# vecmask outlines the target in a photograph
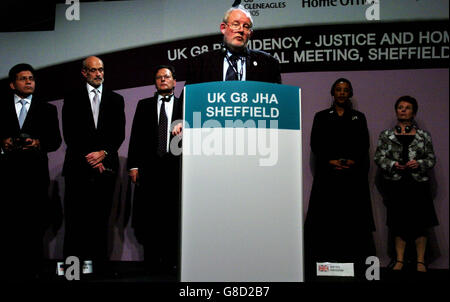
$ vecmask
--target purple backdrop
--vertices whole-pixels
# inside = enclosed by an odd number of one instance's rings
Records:
[[[393,104],[400,95],[412,95],[418,100],[419,108],[417,119],[419,126],[429,131],[432,135],[437,161],[436,165],[432,173],[436,183],[435,207],[441,224],[434,229],[436,247],[439,253],[429,267],[448,269],[449,263],[448,185],[449,181],[448,169],[449,165],[448,157],[449,138],[448,134],[449,120],[449,69],[422,69],[418,70],[404,70],[290,73],[282,75],[283,84],[302,87],[303,170],[303,189],[304,211],[307,211],[312,178],[310,149],[309,145],[312,122],[315,112],[329,107],[332,101],[329,91],[332,84],[339,77],[346,77],[352,82],[354,90],[354,108],[366,114],[370,133],[371,144],[370,153],[373,158],[379,133],[383,130],[396,124]],[[138,244],[129,225],[130,221],[128,214],[130,204],[126,197],[127,185],[127,176],[125,166],[131,125],[138,100],[153,95],[154,86],[147,86],[116,91],[125,97],[127,122],[126,129],[126,138],[119,151],[122,169],[117,186],[117,197],[111,219],[111,260],[138,261],[143,259],[142,247]],[[387,265],[389,260],[387,254],[387,229],[385,225],[385,210],[379,193],[374,184],[376,166],[372,160],[369,176],[372,202],[377,230],[374,234],[377,250],[377,255],[381,260],[383,265]],[[61,172],[65,149],[65,144],[58,150],[50,154],[50,172],[53,183],[53,190],[61,199],[65,190]],[[48,232],[46,239],[47,256],[52,259],[62,259],[62,247],[64,232],[64,225],[55,234]],[[179,95],[185,82],[178,82],[175,94]],[[61,114],[62,100],[53,101]]]

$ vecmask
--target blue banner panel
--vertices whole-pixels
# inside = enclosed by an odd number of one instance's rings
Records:
[[[249,81],[230,81],[226,82],[213,82],[189,85],[185,86],[185,128],[266,128],[277,129],[300,130],[300,90],[298,87],[269,83]]]

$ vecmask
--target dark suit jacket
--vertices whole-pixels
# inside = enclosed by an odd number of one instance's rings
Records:
[[[188,66],[186,78],[186,84],[191,84],[216,81],[223,81],[223,69],[224,53],[220,50],[216,50],[204,53],[203,53],[193,58]],[[279,62],[273,57],[267,53],[262,51],[257,51],[249,49],[247,53],[246,70],[246,81],[258,81],[274,83],[281,83],[280,69]]]
[[[80,173],[85,174],[94,173],[94,171],[86,161],[85,156],[91,152],[96,151],[105,150],[108,154],[103,162],[105,167],[117,172],[119,163],[118,156],[118,150],[124,140],[125,134],[125,124],[124,101],[122,96],[110,90],[103,86],[97,129],[95,127],[90,101],[86,85],[82,85],[75,93],[66,96],[62,112],[63,132],[64,137],[67,147],[63,170],[64,175],[75,173]]]
[[[39,165],[41,171],[41,175],[48,181],[48,160],[47,153],[57,150],[61,143],[61,138],[59,126],[59,122],[56,108],[54,105],[44,102],[33,96],[31,104],[22,128],[21,130],[15,109],[14,100],[14,96],[10,94],[0,101],[0,139],[11,138],[17,137],[22,133],[26,133],[35,139],[39,139],[40,143],[40,148],[38,152],[33,152],[33,158],[38,158],[41,163]]]
[[[173,227],[178,219],[179,187],[178,183],[179,179],[180,157],[169,153],[162,157],[158,155],[157,151],[158,145],[158,121],[157,108],[158,104],[156,96],[146,99],[140,100],[137,106],[133,122],[128,153],[128,169],[133,168],[139,168],[139,185],[136,187],[133,208],[133,216],[132,225],[136,232],[137,238],[141,241],[141,235],[150,233],[145,230],[153,231],[151,225],[159,224],[159,227],[170,228],[169,223]],[[182,119],[182,104],[180,100],[175,97],[174,101],[172,115],[172,122]],[[162,194],[156,192],[163,192]]]
[[[40,141],[40,148],[18,151],[6,152],[0,156],[0,192],[2,192],[2,209],[3,213],[0,224],[0,230],[3,238],[5,229],[12,236],[11,240],[21,239],[20,244],[31,244],[28,248],[33,249],[34,240],[42,240],[40,232],[50,223],[56,210],[51,204],[48,193],[49,178],[48,159],[47,153],[57,150],[61,143],[61,138],[57,111],[54,105],[42,101],[34,95],[22,129],[20,128],[15,108],[13,95],[8,95],[7,97],[0,99],[0,139],[19,137],[20,133],[25,133]],[[13,250],[17,251],[15,246]]]
[[[158,105],[156,96],[140,100],[137,106],[134,118],[131,132],[130,143],[128,151],[128,169],[138,167],[141,175],[142,169],[152,168],[155,162],[161,160],[157,153],[158,143],[158,122],[157,107]],[[182,119],[181,102],[177,97],[174,100],[172,115],[172,122]]]

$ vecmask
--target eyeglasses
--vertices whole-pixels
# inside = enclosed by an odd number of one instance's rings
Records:
[[[35,80],[33,76],[27,76],[29,77],[23,76],[22,77],[18,77],[17,80],[20,81],[33,81]]]
[[[226,23],[227,26],[234,31],[240,30],[242,25],[242,28],[244,32],[248,32],[251,31],[252,27],[250,24],[246,23],[240,24],[242,23],[236,22],[232,22],[234,23]]]
[[[169,79],[173,77],[170,75],[163,75],[159,76],[156,76],[155,78],[156,80]]]
[[[104,69],[102,68],[97,68],[99,69],[95,68],[85,68],[86,71],[92,73],[94,73],[98,71],[98,72],[103,73],[104,71]]]

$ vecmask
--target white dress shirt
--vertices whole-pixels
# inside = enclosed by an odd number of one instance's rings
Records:
[[[171,126],[172,120],[172,116],[174,101],[174,95],[169,96],[171,97],[169,102],[164,102],[165,104],[165,110],[167,117],[168,124],[167,135],[167,152],[169,152],[170,144]],[[162,100],[162,96],[158,94],[157,107],[158,122],[159,124],[160,111]],[[132,170],[138,170],[138,168],[130,168],[130,172]]]
[[[14,94],[14,100],[17,117],[18,118],[19,118],[20,112],[22,108],[22,105],[20,101],[23,100],[18,95]],[[23,99],[26,101],[26,102],[25,106],[27,110],[28,113],[29,111],[32,99],[32,95],[30,95]]]
[[[240,58],[237,62],[237,68],[238,76],[238,80],[243,81],[247,80],[246,79],[246,61],[245,57],[240,57]],[[232,54],[230,51],[227,51],[227,56],[224,57],[223,72],[223,80],[224,82],[226,78],[226,74],[229,66],[229,62],[228,61]],[[228,55],[228,60],[227,58]]]

